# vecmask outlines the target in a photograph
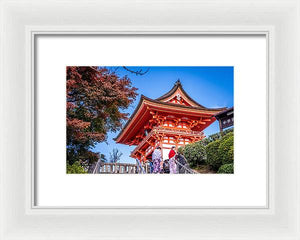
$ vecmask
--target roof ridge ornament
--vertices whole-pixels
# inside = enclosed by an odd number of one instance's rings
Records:
[[[175,83],[175,85],[182,85],[180,79],[178,77],[178,79]]]

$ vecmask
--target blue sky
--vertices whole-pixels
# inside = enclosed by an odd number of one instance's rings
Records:
[[[138,95],[136,99],[125,112],[131,114],[139,102],[141,94],[154,99],[160,97],[171,89],[176,81],[176,80],[180,79],[184,89],[188,93],[190,97],[203,106],[211,108],[226,107],[233,107],[234,73],[234,68],[230,66],[217,67],[149,67],[149,71],[145,75],[137,76],[121,67],[117,68],[117,75],[122,76],[127,75],[132,81],[133,86],[137,88]],[[109,160],[109,153],[115,148],[119,149],[123,154],[121,157],[121,162],[131,163],[135,163],[135,160],[129,157],[131,151],[136,147],[120,144],[116,144],[113,138],[117,136],[119,132],[108,132],[107,144],[105,142],[97,144],[93,151],[103,153]],[[219,126],[217,121],[216,121],[203,131],[206,136],[219,132]],[[127,67],[132,70],[135,71],[148,69],[148,67]],[[108,68],[115,69],[115,67],[106,67]]]

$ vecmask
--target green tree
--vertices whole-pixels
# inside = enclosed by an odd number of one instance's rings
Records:
[[[221,140],[218,139],[210,143],[206,146],[206,152],[207,156],[206,161],[207,165],[210,165],[214,170],[218,170],[219,168],[222,164],[222,160],[218,153]]]
[[[234,144],[233,146],[234,140],[234,136],[233,131],[226,131],[228,132],[218,139],[209,143],[206,147],[206,151],[207,155],[206,163],[211,166],[214,170],[219,170],[220,166],[228,163],[233,163],[234,159]]]
[[[197,166],[206,164],[206,165],[210,166],[210,170],[218,171],[223,164],[233,164],[234,160],[234,140],[233,127],[221,133],[218,133],[211,135],[203,140],[192,144],[189,144],[184,147],[180,147],[177,151],[183,153],[185,157],[188,161],[191,167],[195,168]]]

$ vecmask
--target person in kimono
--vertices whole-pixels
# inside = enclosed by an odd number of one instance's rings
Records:
[[[176,154],[175,150],[175,146],[172,146],[172,147],[169,153],[169,162],[170,174],[175,174],[176,172],[176,166],[177,168],[176,164],[175,159]]]
[[[153,152],[152,157],[153,169],[153,173],[160,173],[161,167],[160,168],[162,159],[161,151],[161,148],[158,146]]]

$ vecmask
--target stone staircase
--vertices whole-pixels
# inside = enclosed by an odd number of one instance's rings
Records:
[[[136,159],[136,164],[122,163],[104,163],[99,160],[95,166],[95,167],[92,172],[94,174],[150,174],[150,168],[149,164],[142,164],[137,160]],[[198,172],[197,172],[192,169],[187,165],[183,165],[176,160],[175,161],[177,165],[177,166],[181,166],[182,169],[181,174],[198,174]]]

